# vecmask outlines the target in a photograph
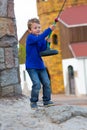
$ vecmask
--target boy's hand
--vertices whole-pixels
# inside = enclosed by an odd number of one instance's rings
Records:
[[[53,25],[50,25],[50,29],[53,31],[55,29],[56,25],[55,24],[51,24]]]
[[[46,41],[50,43],[51,43],[52,39],[48,37],[46,37]]]

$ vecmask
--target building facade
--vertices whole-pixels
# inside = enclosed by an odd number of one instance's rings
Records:
[[[51,38],[52,38],[52,42],[50,47],[54,49],[57,49],[59,51],[58,55],[56,55],[45,57],[43,58],[48,69],[50,74],[51,80],[52,93],[56,94],[59,93],[64,93],[65,91],[63,75],[62,58],[62,53],[61,53],[62,51],[60,45],[61,44],[60,40],[60,36],[59,23],[56,23],[56,30],[52,33]],[[55,19],[59,14],[60,13],[61,15],[61,13],[65,8],[73,6],[80,5],[87,3],[86,0],[69,0],[65,1],[61,0],[62,1],[58,0],[37,0],[37,5],[38,15],[40,19],[42,27],[42,31],[43,30],[48,27],[51,23],[53,23]],[[55,37],[57,38],[56,41],[57,41],[55,44]],[[64,7],[63,6],[63,4],[65,4]],[[62,35],[61,38],[62,40]],[[63,7],[63,9],[61,8]]]

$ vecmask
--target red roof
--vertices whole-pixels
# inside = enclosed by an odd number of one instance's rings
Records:
[[[75,6],[68,8],[63,11],[62,12],[59,18],[59,22],[60,21],[67,26],[76,26],[74,25],[78,26],[83,25],[87,25],[87,5],[82,5],[80,6]]]
[[[74,57],[82,58],[80,57],[84,58],[87,57],[87,42],[80,42],[78,43],[73,43],[69,45],[71,51]]]

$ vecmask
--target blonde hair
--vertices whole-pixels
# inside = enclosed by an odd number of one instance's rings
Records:
[[[40,24],[40,23],[39,19],[35,18],[33,18],[29,20],[28,21],[27,25],[29,30],[31,30],[31,26],[33,22],[34,23]]]

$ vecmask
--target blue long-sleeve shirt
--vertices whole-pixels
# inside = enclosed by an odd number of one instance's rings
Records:
[[[41,34],[37,36],[33,34],[29,34],[27,37],[26,42],[26,61],[25,66],[26,64],[26,69],[44,69],[45,67],[44,63],[40,55],[40,52],[46,50],[47,46],[47,40],[46,42],[45,37],[46,37],[53,31],[49,28],[47,29]]]

